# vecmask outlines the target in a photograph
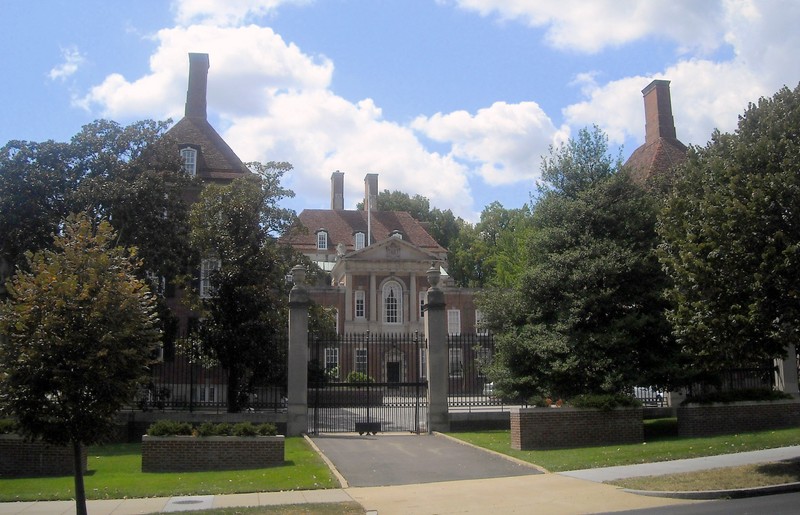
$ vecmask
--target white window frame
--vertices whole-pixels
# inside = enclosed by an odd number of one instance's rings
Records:
[[[362,320],[366,318],[366,292],[363,290],[356,290],[354,297],[354,313],[355,319]]]
[[[398,325],[403,323],[403,293],[402,286],[396,281],[390,281],[383,285],[383,321],[385,324]]]
[[[197,173],[197,150],[190,147],[186,147],[180,150],[180,154],[183,161],[183,168],[186,173],[192,177],[195,177]]]
[[[365,246],[365,234],[362,232],[356,232],[354,235],[354,248],[356,251],[364,248]]]
[[[479,310],[475,310],[475,334],[483,336],[488,335],[489,332],[487,328],[483,325],[484,321],[484,314]]]
[[[321,230],[317,232],[317,250],[328,250],[328,234],[326,230]]]
[[[420,319],[424,319],[425,315],[425,309],[427,294],[426,292],[420,292],[419,295],[419,317]]]
[[[452,347],[448,349],[448,369],[450,378],[462,378],[464,373],[463,366],[463,349],[459,347]]]
[[[219,258],[206,258],[201,261],[199,292],[200,298],[211,298],[216,294],[210,281],[212,273],[221,269],[221,262]]]
[[[340,374],[339,363],[339,349],[335,347],[326,347],[324,350],[324,357],[325,361],[324,365],[326,374],[330,374],[330,371],[335,369],[337,373],[333,375],[333,378],[338,379]]]
[[[460,314],[461,314],[459,309],[448,309],[447,314],[448,334],[452,336],[459,336],[461,333],[461,319]]]
[[[356,348],[354,356],[354,371],[368,375],[368,348]]]
[[[420,368],[419,375],[420,379],[427,379],[427,352],[428,352],[427,348],[419,348],[419,362]]]

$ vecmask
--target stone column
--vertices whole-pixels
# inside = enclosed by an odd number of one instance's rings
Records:
[[[448,393],[449,367],[447,334],[446,305],[444,299],[444,292],[438,288],[440,277],[439,269],[434,263],[427,273],[430,287],[427,291],[427,299],[425,321],[425,332],[428,348],[428,375],[429,431],[449,432],[450,426],[447,397]]]
[[[370,273],[369,280],[369,292],[368,296],[369,300],[369,315],[370,327],[374,327],[373,324],[376,324],[378,320],[377,311],[377,294],[376,277],[375,273]]]
[[[409,303],[409,322],[414,323],[418,321],[419,317],[419,302],[417,290],[417,277],[415,272],[411,272],[409,278],[409,294],[410,298]]]
[[[786,349],[787,353],[787,357],[783,359],[775,359],[776,370],[775,375],[775,384],[777,389],[800,399],[800,391],[798,388],[798,371],[796,351],[796,346],[793,344],[789,344]]]
[[[307,432],[308,428],[308,409],[307,405],[308,389],[308,362],[309,358],[308,339],[308,327],[309,297],[305,282],[306,271],[302,265],[297,265],[292,270],[292,274],[294,285],[290,292],[289,299],[289,337],[288,360],[288,399],[287,422],[287,436],[297,436]]]

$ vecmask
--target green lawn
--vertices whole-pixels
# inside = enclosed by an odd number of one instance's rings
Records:
[[[510,448],[510,432],[506,430],[473,432],[467,433],[450,433],[449,435],[467,442],[538,465],[552,472],[662,461],[739,452],[795,445],[800,445],[800,429],[789,429],[703,438],[682,439],[677,437],[674,430],[674,419],[664,419],[646,422],[646,442],[642,444],[634,444],[572,449],[540,451],[518,451]]]
[[[179,473],[141,473],[141,444],[125,444],[91,447],[89,451],[88,465],[89,471],[84,480],[88,499],[152,497],[183,495],[202,495],[267,491],[333,488],[340,486],[324,462],[301,437],[285,439],[285,465],[261,469],[234,471]],[[74,494],[73,476],[49,478],[0,479],[0,501],[41,500],[57,500],[72,499]]]

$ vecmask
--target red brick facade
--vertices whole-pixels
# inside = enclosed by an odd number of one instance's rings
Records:
[[[0,435],[0,476],[7,477],[65,476],[73,475],[74,471],[73,462],[73,451],[72,446],[54,446],[38,441],[29,442],[16,435]],[[82,461],[84,473],[87,469],[87,450],[84,446],[82,450]]]
[[[697,437],[739,433],[744,432],[796,427],[800,426],[800,401],[794,400],[785,401],[741,402],[723,404],[701,405],[697,404],[678,407],[678,432],[680,437]]]
[[[264,437],[194,437],[186,436],[162,437],[142,436],[142,472],[176,472],[253,469],[284,464],[284,436]]]
[[[511,448],[518,450],[532,450],[583,447],[602,445],[638,443],[644,442],[643,410],[639,408],[621,408],[608,411],[568,408],[524,408],[512,411],[510,416],[511,434]]]

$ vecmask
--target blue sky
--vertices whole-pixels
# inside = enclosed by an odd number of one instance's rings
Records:
[[[427,196],[433,205],[475,222],[484,206],[496,200],[508,208],[521,207],[535,188],[541,159],[551,144],[558,144],[592,123],[601,126],[626,158],[644,139],[644,118],[641,91],[653,78],[670,80],[677,136],[686,144],[705,145],[714,127],[730,132],[748,103],[800,82],[799,41],[800,3],[793,0],[559,0],[136,0],[2,0],[0,63],[6,77],[0,83],[0,144],[12,140],[66,140],[95,118],[108,118],[124,124],[143,119],[181,118],[185,97],[189,51],[210,54],[208,103],[211,122],[244,161],[288,161],[296,167],[284,183],[298,195],[286,205],[295,209],[329,207],[331,172],[345,171],[345,206],[351,208],[362,198],[364,174],[379,173],[379,187]]]

